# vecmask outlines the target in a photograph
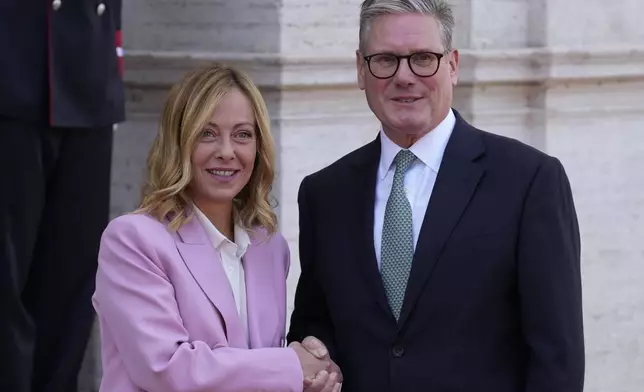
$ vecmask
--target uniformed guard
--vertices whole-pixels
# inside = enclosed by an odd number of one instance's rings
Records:
[[[100,236],[109,218],[110,175],[113,125],[124,120],[124,99],[120,45],[121,0],[46,0],[42,1],[2,0],[0,4],[0,35],[3,45],[0,56],[0,164],[5,172],[0,188],[0,392],[77,392],[77,372],[82,362],[94,316],[91,302],[97,263],[97,252]]]

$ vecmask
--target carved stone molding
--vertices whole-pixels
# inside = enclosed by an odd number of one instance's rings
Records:
[[[556,48],[526,48],[507,50],[461,50],[460,55],[460,85],[514,84],[519,83],[542,83],[551,84],[575,82],[620,81],[635,79],[644,79],[644,47],[618,48],[620,47],[578,49]],[[186,72],[214,61],[220,61],[237,65],[248,71],[258,85],[266,89],[288,90],[342,88],[354,88],[356,82],[355,59],[351,56],[340,58],[285,57],[276,54],[169,52],[132,50],[125,53],[126,83],[133,87],[165,87],[173,83]]]

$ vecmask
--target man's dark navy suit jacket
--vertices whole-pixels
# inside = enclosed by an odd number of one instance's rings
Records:
[[[571,188],[560,161],[519,142],[473,128],[456,112],[457,121],[446,149],[419,237],[400,319],[397,323],[389,309],[375,257],[373,234],[375,181],[380,154],[379,138],[324,169],[303,179],[299,193],[301,278],[298,284],[288,339],[299,341],[310,334],[323,340],[344,373],[343,392],[582,392],[585,368],[580,268],[580,237]]]

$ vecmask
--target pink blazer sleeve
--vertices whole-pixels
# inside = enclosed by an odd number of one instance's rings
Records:
[[[101,310],[102,328],[107,328],[112,335],[125,367],[132,381],[141,389],[155,392],[206,391],[230,392],[245,391],[303,391],[303,382],[301,368],[296,353],[290,348],[241,349],[226,347],[210,347],[203,341],[192,341],[183,325],[174,296],[172,284],[160,266],[154,243],[172,238],[160,225],[155,232],[142,231],[135,221],[118,218],[112,221],[104,233],[99,254],[99,267],[96,284],[95,299]]]

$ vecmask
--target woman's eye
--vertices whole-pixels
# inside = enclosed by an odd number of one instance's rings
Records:
[[[252,138],[253,136],[253,134],[251,132],[247,131],[240,131],[238,134],[239,137],[244,138]]]
[[[216,136],[215,135],[213,131],[208,129],[204,130],[203,129],[201,136],[205,138],[212,137]]]

